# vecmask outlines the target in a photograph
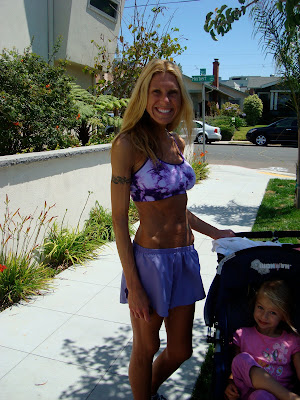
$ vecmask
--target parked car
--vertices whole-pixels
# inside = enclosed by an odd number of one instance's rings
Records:
[[[210,143],[215,141],[219,141],[222,139],[220,127],[214,127],[205,123],[205,143]],[[203,122],[201,121],[195,120],[193,121],[194,125],[192,133],[192,138],[194,142],[201,144],[203,143]],[[186,136],[183,132],[182,137]]]
[[[265,127],[254,128],[249,130],[246,135],[247,140],[259,146],[264,146],[270,143],[288,144],[293,143],[298,143],[298,127],[296,118],[288,117],[275,122]]]

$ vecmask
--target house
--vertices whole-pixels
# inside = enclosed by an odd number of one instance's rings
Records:
[[[207,115],[211,114],[212,110],[211,107],[212,103],[217,104],[217,107],[221,108],[224,103],[229,102],[239,104],[241,111],[243,107],[243,101],[248,95],[240,90],[240,89],[223,85],[219,78],[219,62],[216,58],[213,63],[213,72],[214,80],[211,84],[205,83],[194,82],[193,79],[183,74],[184,83],[192,99],[195,115],[196,118],[202,116],[202,99],[203,85],[205,85],[205,110]]]
[[[124,4],[124,0],[29,0],[1,0],[0,5],[0,50],[16,48],[20,53],[32,43],[32,50],[49,62],[53,50],[53,46],[60,35],[63,41],[55,59],[67,59],[70,63],[67,67],[67,72],[75,78],[78,84],[85,88],[93,84],[93,76],[83,73],[84,66],[94,66],[94,59],[97,54],[97,48],[91,43],[92,39],[101,46],[106,46],[110,56],[114,57]]]
[[[252,76],[234,76],[227,80],[221,81],[222,85],[232,88],[236,88],[242,92],[251,94],[257,94],[261,99],[263,103],[263,117],[266,121],[270,122],[279,117],[294,116],[295,113],[290,106],[290,90],[285,87],[281,82],[281,78],[271,75],[270,77]]]

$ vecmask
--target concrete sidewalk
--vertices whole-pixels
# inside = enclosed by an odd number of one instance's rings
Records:
[[[119,304],[119,288],[121,273],[121,268],[115,244],[112,243],[95,259],[86,266],[80,266],[63,271],[55,280],[53,291],[43,296],[36,297],[28,303],[17,305],[0,313],[0,400],[51,400],[68,399],[77,400],[132,399],[127,373],[127,368],[130,356],[132,335],[128,309],[126,305]],[[267,184],[274,175],[262,171],[230,166],[211,165],[209,178],[189,191],[188,208],[204,220],[223,229],[230,228],[236,231],[250,231],[253,224]],[[207,348],[206,339],[206,329],[203,318],[204,300],[197,303],[194,327],[194,355],[162,386],[161,391],[169,400],[189,399]],[[203,235],[195,233],[195,246],[199,253],[202,277],[207,292],[217,267],[216,254],[211,252],[211,239]],[[163,328],[161,332],[162,348],[166,342],[166,334]]]

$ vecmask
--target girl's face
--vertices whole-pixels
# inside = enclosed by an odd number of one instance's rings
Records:
[[[258,332],[267,336],[278,336],[281,332],[277,330],[279,324],[283,319],[283,315],[281,311],[270,301],[266,295],[262,294],[258,294],[255,305],[254,312],[254,317],[257,327]]]
[[[153,77],[150,83],[148,91],[148,96],[146,109],[153,121],[154,121],[159,125],[165,127],[174,120],[174,119],[178,114],[180,110],[181,104],[181,92],[176,78],[172,73],[167,72],[165,73],[156,73]]]

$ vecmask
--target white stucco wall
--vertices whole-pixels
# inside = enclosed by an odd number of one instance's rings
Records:
[[[33,46],[33,51],[47,60],[48,54],[48,45],[47,26],[48,22],[47,11],[47,0],[0,0],[0,50],[16,48],[21,54],[25,48],[28,47],[33,37],[34,37]]]
[[[34,38],[32,50],[48,61],[48,51],[52,52],[53,43],[57,40],[58,36],[62,36],[62,43],[56,58],[67,58],[72,62],[81,65],[86,65],[93,66],[97,51],[91,40],[95,40],[98,44],[107,46],[109,54],[113,57],[115,52],[116,44],[116,39],[118,35],[121,21],[121,16],[124,5],[124,0],[120,0],[119,12],[115,22],[96,12],[88,6],[89,0],[0,0],[0,51],[4,48],[10,49],[15,48],[21,53],[25,48],[29,46],[33,36]]]
[[[55,204],[49,215],[57,217],[58,222],[62,221],[67,208],[68,212],[63,222],[70,227],[76,228],[79,218],[88,197],[88,191],[92,192],[82,216],[80,227],[88,216],[90,209],[95,205],[96,199],[106,209],[111,209],[110,200],[110,182],[111,178],[110,155],[111,145],[98,145],[81,148],[75,148],[36,153],[0,157],[0,223],[3,223],[6,194],[10,202],[9,207],[12,213],[20,207],[20,215],[25,216],[31,215],[36,209],[42,210],[46,201],[49,206]]]
[[[97,54],[97,48],[90,42],[93,40],[102,46],[107,46],[109,54],[114,57],[117,42],[116,40],[120,26],[120,17],[114,22],[88,7],[88,0],[77,0],[72,2],[71,7],[68,9],[62,1],[55,0],[54,5],[54,36],[63,35],[63,46],[61,50],[58,54],[58,57],[65,57],[75,63],[92,66],[94,65],[94,58]]]

